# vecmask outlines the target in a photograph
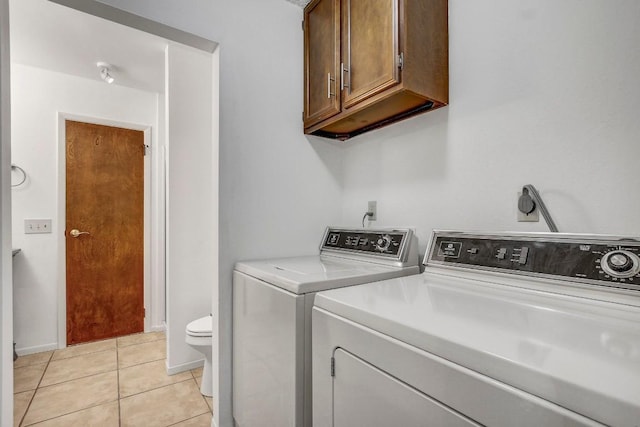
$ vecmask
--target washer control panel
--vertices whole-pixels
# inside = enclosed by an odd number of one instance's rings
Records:
[[[640,240],[633,238],[587,235],[574,235],[554,233],[538,233],[506,235],[498,234],[494,235],[459,232],[441,232],[437,231],[433,234],[430,246],[424,261],[425,265],[447,265],[459,267],[497,271],[526,275],[558,278],[630,289],[640,290]]]
[[[623,248],[614,248],[605,253],[600,262],[602,271],[612,277],[621,279],[638,277],[640,270],[640,259],[638,255],[638,251],[622,249]]]
[[[346,252],[397,258],[401,256],[403,250],[412,233],[408,230],[382,229],[378,230],[360,229],[350,229],[328,228],[323,239],[321,247],[321,251]]]

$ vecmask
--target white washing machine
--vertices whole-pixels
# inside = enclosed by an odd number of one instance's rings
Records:
[[[549,233],[489,234],[436,231],[433,235],[425,259],[424,274],[318,293],[313,311],[313,427],[464,426],[640,426],[640,242],[637,238]]]
[[[419,273],[418,249],[417,240],[410,229],[352,229],[331,227],[326,229],[321,242],[320,255],[244,262],[237,263],[233,275],[233,414],[235,424],[240,427],[260,426],[265,427],[311,426],[311,312],[316,292]]]

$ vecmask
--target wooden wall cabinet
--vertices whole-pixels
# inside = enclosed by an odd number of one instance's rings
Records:
[[[343,140],[414,115],[441,107],[448,104],[448,0],[314,0],[304,9],[304,133]]]

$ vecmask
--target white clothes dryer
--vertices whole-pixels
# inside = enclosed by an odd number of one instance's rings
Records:
[[[433,235],[425,257],[423,274],[323,292],[316,295],[313,315],[313,427],[462,426],[640,426],[640,240],[635,238],[547,233],[488,234],[436,231]]]
[[[316,292],[419,273],[418,247],[416,238],[410,229],[355,229],[331,227],[326,229],[321,242],[319,255],[244,262],[237,263],[233,275],[233,415],[237,427],[267,426],[281,427],[298,426],[311,426],[311,312]]]

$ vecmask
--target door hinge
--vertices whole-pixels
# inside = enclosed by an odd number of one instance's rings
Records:
[[[331,377],[335,377],[335,358],[333,357],[331,357],[330,368]]]
[[[150,145],[144,144],[143,146],[144,152],[144,156],[146,156],[147,155],[149,150],[150,150]]]
[[[397,60],[398,62],[398,68],[401,70],[403,70],[404,64],[404,58],[403,53],[400,53],[398,56]]]
[[[304,30],[305,22],[303,19],[301,23],[302,29],[303,32]]]
[[[143,308],[143,318],[146,318],[146,308]]]

